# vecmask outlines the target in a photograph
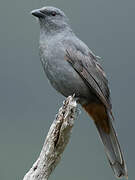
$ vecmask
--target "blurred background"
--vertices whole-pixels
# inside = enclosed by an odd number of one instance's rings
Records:
[[[35,19],[31,16],[29,12],[34,9],[49,5],[59,7],[68,15],[72,27],[76,33],[93,51],[97,55],[101,56],[103,59],[101,62],[108,76],[113,106],[113,110],[115,118],[115,124],[128,167],[129,180],[134,178],[134,174],[135,168],[134,163],[135,141],[135,119],[134,115],[135,109],[135,102],[134,98],[135,86],[135,0],[115,0],[111,1],[105,0],[73,0],[66,1],[62,0],[28,0],[19,1],[15,0],[10,1],[4,0],[0,2],[0,180],[17,180],[22,179],[37,158],[44,142],[45,137],[52,122],[64,98],[55,91],[50,85],[45,76],[39,60],[38,49],[39,29],[39,25]],[[75,123],[70,143],[68,145],[61,161],[50,178],[50,180],[57,180],[62,179],[67,180],[72,179],[99,180],[114,180],[115,178],[105,156],[103,147],[98,137],[96,129],[93,123],[81,108],[81,113]]]

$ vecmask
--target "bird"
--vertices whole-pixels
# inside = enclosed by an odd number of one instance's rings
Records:
[[[123,155],[117,136],[113,123],[113,117],[111,100],[107,77],[104,71],[99,62],[99,57],[94,54],[83,41],[82,41],[76,36],[71,27],[68,18],[63,11],[58,8],[50,6],[47,6],[31,11],[31,14],[37,18],[39,22],[40,26],[39,51],[40,60],[42,64],[44,71],[52,86],[60,93],[66,97],[70,95],[75,95],[76,100],[88,114],[92,118],[97,129],[101,140],[104,146],[105,152],[110,165],[114,173],[117,178],[128,177],[126,164]]]

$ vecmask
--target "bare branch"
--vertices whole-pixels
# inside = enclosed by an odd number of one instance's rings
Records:
[[[64,102],[62,107],[60,108],[55,120],[54,121],[51,126],[49,131],[42,149],[39,157],[32,167],[24,177],[24,179],[22,180],[48,180],[49,177],[52,172],[55,168],[59,162],[61,158],[61,156],[66,146],[69,141],[72,128],[74,124],[74,120],[76,115],[76,110],[77,104],[73,96],[69,96]]]

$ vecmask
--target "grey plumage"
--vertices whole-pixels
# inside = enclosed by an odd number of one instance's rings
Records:
[[[50,82],[55,89],[66,97],[73,94],[77,97],[78,101],[93,118],[97,128],[102,141],[105,147],[105,151],[110,164],[114,172],[117,177],[127,177],[127,171],[126,166],[120,147],[116,134],[111,121],[113,117],[112,112],[112,108],[110,100],[110,92],[108,86],[108,82],[104,71],[98,62],[97,58],[94,54],[88,47],[88,46],[79,39],[77,37],[74,33],[69,25],[68,20],[64,12],[57,8],[53,7],[43,7],[43,8],[32,11],[32,14],[37,17],[38,17],[40,25],[40,43],[39,47],[40,53],[40,58],[45,72]],[[89,108],[91,105],[95,105],[91,107],[95,107],[94,111]]]

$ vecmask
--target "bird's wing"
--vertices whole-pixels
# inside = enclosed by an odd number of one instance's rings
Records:
[[[111,108],[110,97],[110,92],[108,87],[108,83],[104,70],[103,70],[93,54],[90,51],[89,55],[84,55],[81,51],[70,48],[66,49],[66,54],[65,58],[72,66],[77,72],[89,87],[97,96],[109,111],[112,116]]]

